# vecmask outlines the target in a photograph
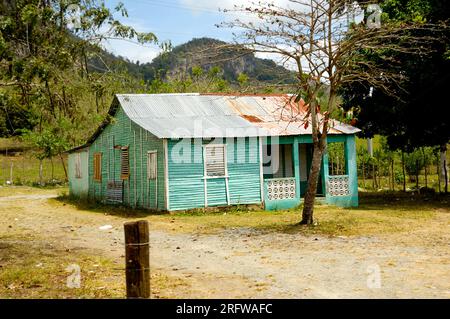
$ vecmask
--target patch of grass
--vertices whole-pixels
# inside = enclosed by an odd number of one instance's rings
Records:
[[[6,138],[0,137],[0,151],[5,151],[6,149],[19,148],[21,149],[26,148],[27,145],[18,139],[16,138]]]
[[[39,182],[39,160],[30,152],[23,153],[13,156],[0,155],[0,185],[4,184],[11,179],[11,164],[12,166],[12,182],[16,185],[31,185]],[[65,179],[65,174],[60,159],[55,157],[53,160],[53,179],[56,181],[52,181],[52,165],[50,160],[48,159],[43,160],[43,183],[64,183]],[[66,169],[67,167],[67,159],[65,159]]]
[[[143,218],[149,220],[151,229],[162,229],[167,231],[204,234],[215,233],[232,228],[250,228],[260,231],[273,231],[287,233],[298,233],[308,235],[348,236],[361,235],[373,235],[406,231],[420,228],[428,221],[433,219],[437,212],[449,212],[448,204],[450,197],[441,195],[421,195],[398,192],[383,192],[367,193],[360,193],[360,206],[355,208],[341,208],[322,204],[315,207],[315,226],[306,227],[297,225],[301,218],[301,206],[289,210],[277,211],[252,210],[251,207],[242,206],[232,207],[226,209],[206,210],[201,209],[177,212],[171,214],[154,212],[104,204],[71,198],[67,195],[54,199],[49,200],[48,203],[59,207],[58,212],[64,213],[63,205],[74,205],[79,211],[88,213],[93,212],[127,218]]]
[[[68,188],[64,186],[41,187],[21,186],[0,186],[0,197],[9,196],[33,195],[39,195],[56,194],[66,192],[68,191]]]
[[[56,198],[49,200],[49,204],[56,206],[63,206],[68,204],[75,206],[78,210],[104,214],[121,217],[128,218],[141,218],[146,217],[152,214],[166,214],[168,213],[152,211],[144,209],[132,208],[126,206],[118,205],[108,205],[96,200],[92,200],[85,198],[80,198],[71,196],[66,193],[62,193]]]
[[[25,236],[11,235],[7,237],[3,235],[0,245],[0,298],[125,298],[125,272],[123,268],[123,260],[114,260],[102,257],[101,252],[87,250],[69,249],[56,246],[29,234]],[[177,288],[190,288],[184,279],[162,274],[157,271],[151,271],[151,293],[153,298],[171,298],[176,297]],[[68,278],[76,272],[68,268],[72,264],[80,267],[80,288],[71,288],[67,286]]]
[[[43,244],[38,240],[29,238],[3,242],[3,247],[0,248],[0,298],[120,298],[124,296],[123,279],[123,272],[118,272],[113,269],[118,266],[112,261],[101,257],[97,254],[90,254],[84,252],[61,249]],[[77,264],[80,268],[81,283],[80,288],[68,288],[67,283],[68,277],[75,273],[68,270],[67,266]]]
[[[149,220],[151,229],[162,229],[177,232],[209,234],[232,228],[251,228],[261,231],[275,231],[289,233],[313,234],[335,236],[370,235],[406,231],[420,227],[426,221],[434,217],[437,209],[448,211],[449,196],[437,195],[421,195],[398,192],[380,192],[368,193],[360,193],[360,206],[356,208],[341,208],[320,203],[315,206],[315,219],[316,225],[309,227],[299,226],[298,224],[301,219],[302,206],[282,211],[269,211],[257,210],[244,205],[218,209],[198,209],[176,212],[170,214],[110,205],[71,198],[66,195],[53,200],[55,205],[74,204],[79,210],[105,214],[128,218],[144,218]]]
[[[194,233],[213,233],[232,228],[251,228],[262,231],[273,231],[289,233],[314,234],[333,236],[344,235],[344,236],[371,235],[399,232],[420,228],[426,221],[434,218],[437,210],[449,212],[448,205],[448,197],[425,198],[416,196],[411,201],[411,196],[397,193],[389,194],[376,193],[363,195],[360,199],[360,207],[348,209],[325,205],[316,205],[315,210],[315,219],[316,225],[307,227],[298,225],[301,218],[301,208],[282,211],[229,211],[221,213],[214,213],[206,211],[193,213],[178,213],[167,216],[152,216],[146,217],[155,228],[162,228],[170,231]]]
[[[169,298],[178,298],[177,293],[178,289],[188,289],[189,285],[184,279],[172,277],[159,272],[153,273],[152,271],[151,276],[151,298],[163,298],[161,299]]]

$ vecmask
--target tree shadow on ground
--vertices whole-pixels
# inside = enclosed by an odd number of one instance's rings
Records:
[[[407,231],[411,228],[420,228],[426,220],[434,219],[436,213],[450,214],[450,194],[424,194],[397,192],[374,192],[372,193],[360,193],[360,203],[359,207],[344,208],[328,205],[317,205],[314,214],[314,224],[307,226],[301,225],[297,222],[277,223],[265,226],[265,231],[289,234],[307,235],[315,240],[316,236],[348,236],[357,235],[362,236]],[[301,208],[295,211],[298,215],[298,222],[301,217]]]
[[[136,208],[130,207],[120,204],[109,204],[103,203],[99,201],[86,199],[82,198],[77,198],[67,195],[62,195],[55,198],[56,201],[64,205],[68,204],[74,206],[79,210],[83,210],[91,212],[104,214],[126,218],[142,218],[153,215],[166,215],[170,213],[164,211],[160,211],[148,209]]]
[[[442,194],[436,193],[426,194],[422,194],[415,192],[397,192],[387,191],[385,192],[359,192],[359,207],[349,208],[349,209],[357,211],[358,210],[380,210],[393,209],[414,211],[438,209],[444,209],[448,210],[450,207],[450,194]]]

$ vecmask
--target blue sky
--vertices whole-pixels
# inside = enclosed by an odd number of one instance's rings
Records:
[[[124,4],[128,12],[128,17],[121,17],[118,13],[116,18],[142,32],[153,32],[160,41],[170,40],[174,46],[187,42],[193,38],[208,37],[229,41],[233,40],[232,30],[215,27],[219,23],[239,18],[245,20],[249,19],[249,15],[222,12],[218,9],[232,9],[234,5],[251,6],[253,0],[120,0],[104,0],[106,5],[112,9],[120,2]],[[149,45],[143,46],[129,41],[117,40],[110,40],[103,46],[110,52],[127,58],[132,61],[149,62],[161,52],[160,48],[156,45]],[[272,59],[279,64],[283,61],[280,56],[263,53],[255,53],[259,57]],[[267,0],[280,6],[287,7],[294,5],[288,0]],[[295,68],[294,62],[283,64],[288,68]],[[360,13],[355,19],[359,20],[363,18]]]
[[[210,37],[228,41],[232,40],[232,35],[230,30],[218,28],[214,25],[230,19],[229,14],[218,11],[218,8],[230,8],[235,4],[244,4],[251,1],[241,0],[152,0],[122,0],[128,11],[128,18],[124,18],[117,16],[123,23],[133,26],[137,31],[150,32],[155,33],[159,40],[170,40],[174,46],[187,42],[193,38],[205,37]],[[125,41],[115,40],[111,40],[105,43],[105,48],[112,53],[126,57],[133,61],[148,62],[156,56],[160,51],[157,46],[143,46]],[[115,0],[105,0],[105,4],[110,8],[114,8],[119,1]]]

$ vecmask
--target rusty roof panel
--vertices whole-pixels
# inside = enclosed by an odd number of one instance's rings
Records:
[[[258,96],[208,95],[201,95],[197,93],[188,93],[186,94],[125,94],[117,95],[117,98],[125,112],[133,121],[159,138],[227,137],[265,136],[276,135],[294,135],[311,134],[311,126],[304,128],[304,107],[293,102],[289,95]],[[333,134],[352,134],[357,133],[359,129],[337,121],[331,121],[333,125],[329,132]]]

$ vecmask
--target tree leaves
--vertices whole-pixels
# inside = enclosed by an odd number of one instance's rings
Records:
[[[44,1],[18,0],[13,3],[8,1],[0,2],[0,98],[0,129],[0,134],[4,136],[25,134],[27,139],[37,147],[44,156],[50,156],[54,151],[61,152],[68,147],[81,143],[92,133],[107,111],[114,93],[126,91],[143,92],[145,85],[122,70],[105,64],[101,57],[97,60],[104,66],[100,73],[91,70],[91,61],[100,51],[99,43],[108,37],[123,38],[145,44],[158,42],[154,33],[139,32],[133,28],[123,24],[114,18],[114,12],[120,12],[123,16],[127,15],[125,7],[119,3],[113,11],[106,7],[102,1],[94,0],[72,0],[69,4],[79,6],[79,25],[70,29],[66,14],[70,8],[68,1],[52,0]]]

